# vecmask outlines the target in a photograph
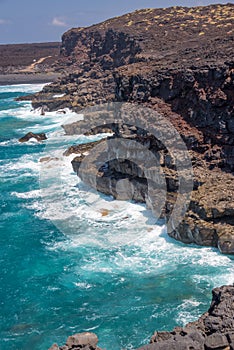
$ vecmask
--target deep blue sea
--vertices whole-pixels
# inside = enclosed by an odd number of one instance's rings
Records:
[[[41,116],[38,111],[32,111],[29,102],[14,102],[15,97],[29,93],[39,91],[43,85],[16,85],[0,87],[0,288],[0,350],[46,350],[55,342],[62,345],[70,334],[86,331],[96,332],[100,340],[99,345],[108,350],[133,349],[147,342],[155,330],[169,330],[178,325],[182,325],[197,318],[209,305],[213,287],[233,282],[234,271],[231,257],[221,255],[217,250],[209,247],[188,246],[168,238],[164,226],[155,226],[155,220],[143,205],[116,201],[102,195],[90,192],[72,171],[71,162],[72,157],[63,157],[63,153],[69,145],[99,139],[95,137],[74,136],[67,139],[61,126],[73,113],[60,114],[55,112]],[[29,131],[44,132],[49,136],[47,141],[40,144],[33,140],[22,144],[16,140]],[[39,159],[49,157],[45,162]]]

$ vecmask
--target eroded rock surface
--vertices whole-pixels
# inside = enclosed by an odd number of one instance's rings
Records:
[[[151,195],[148,190],[149,184],[147,172],[155,170],[155,178],[159,178],[157,171],[161,171],[161,175],[165,181],[165,187],[162,181],[154,188],[160,198],[164,195],[164,191],[167,191],[164,208],[157,216],[163,218],[169,218],[176,202],[179,184],[179,180],[186,182],[186,172],[178,174],[174,158],[162,143],[151,134],[145,131],[127,124],[112,124],[113,135],[101,141],[70,147],[64,155],[77,154],[72,162],[73,168],[84,182],[104,193],[123,200],[128,199],[149,204]],[[199,133],[193,135],[192,143],[190,134],[193,130],[188,128],[189,132],[186,136],[189,142],[186,143],[193,167],[194,181],[188,210],[183,220],[177,228],[168,227],[168,235],[185,243],[195,243],[201,245],[218,247],[222,253],[230,254],[234,253],[233,239],[234,235],[234,203],[233,198],[234,188],[233,173],[221,170],[217,164],[211,167],[203,152],[199,152],[204,145],[199,143]],[[88,123],[92,129],[92,122],[103,125],[103,114],[108,121],[108,111],[99,113],[96,109],[96,114],[88,113],[83,120],[69,125],[64,126],[67,133],[82,133]],[[161,122],[156,130],[166,133],[170,139],[170,131],[164,130],[164,126]],[[149,123],[149,130],[153,128],[153,118]],[[156,208],[150,208],[156,210],[158,203],[157,198],[154,198]],[[127,107],[129,112],[131,107]],[[176,149],[172,150],[176,153]]]
[[[97,347],[98,339],[96,335],[94,333],[84,332],[85,333],[74,334],[76,335],[69,336],[64,346],[60,347],[56,344],[53,344],[49,350],[78,350],[82,349],[87,350],[101,350],[101,349]]]

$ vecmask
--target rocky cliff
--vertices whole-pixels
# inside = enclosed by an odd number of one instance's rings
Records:
[[[233,204],[234,136],[234,4],[190,8],[174,7],[173,8],[140,10],[87,28],[72,29],[63,35],[61,51],[57,69],[65,72],[64,76],[55,83],[44,87],[43,91],[30,97],[35,108],[45,106],[50,110],[67,107],[79,111],[88,106],[114,101],[135,103],[151,108],[165,117],[177,129],[189,150],[194,170],[195,179],[191,202],[186,215],[179,226],[169,231],[171,236],[184,242],[216,246],[224,253],[234,254],[234,208]],[[134,185],[136,195],[135,200],[144,201],[147,184],[143,175],[139,176],[139,172],[125,160],[120,161],[116,153],[116,160],[105,164],[99,177],[99,189],[106,193],[116,195],[114,189],[116,180],[128,177]],[[167,209],[173,202],[176,190],[176,177],[172,163],[165,162],[166,156],[165,149],[160,149],[150,133],[146,134],[137,130],[134,136],[138,142],[149,142],[149,148],[160,154],[160,165],[164,168],[169,196],[164,213],[167,218]],[[134,133],[126,124],[122,133],[116,132],[116,127],[108,125],[117,138],[132,138]],[[80,124],[64,127],[67,134],[79,131]],[[73,161],[74,170],[78,169],[75,163],[80,164],[80,158]],[[98,130],[91,130],[94,134]]]
[[[151,339],[150,344],[137,349],[140,350],[223,350],[234,350],[234,286],[224,286],[220,288],[215,288],[212,292],[212,301],[209,310],[200,317],[197,321],[189,323],[184,327],[176,327],[172,332],[155,332]],[[92,333],[82,333],[69,337],[63,347],[59,347],[56,343],[49,350],[71,350],[71,349],[102,350],[97,347],[98,339],[96,335]]]

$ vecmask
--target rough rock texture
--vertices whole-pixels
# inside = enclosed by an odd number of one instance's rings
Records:
[[[188,324],[184,328],[177,327],[171,332],[155,332],[151,339],[151,344],[140,348],[137,350],[170,350],[174,349],[179,350],[191,350],[189,349],[198,350],[234,350],[234,288],[233,286],[224,286],[220,288],[215,288],[212,292],[212,302],[209,310],[196,321]]]
[[[170,332],[165,331],[161,332],[156,331],[152,337],[149,345],[142,346],[138,350],[234,350],[234,286],[224,286],[219,288],[215,288],[212,292],[212,301],[209,310],[200,317],[197,321],[189,323],[184,327],[177,327]],[[56,343],[48,350],[70,350],[74,349],[101,350],[97,345],[98,339],[96,335],[92,333],[81,333],[68,338],[65,346],[59,347]]]
[[[47,138],[45,133],[40,133],[36,134],[32,132],[27,133],[26,135],[19,139],[19,142],[23,143],[28,141],[33,138],[37,140],[38,142],[46,140]]]
[[[93,333],[85,332],[86,333],[81,333],[70,336],[68,338],[65,346],[60,347],[56,344],[53,344],[49,350],[77,350],[81,349],[88,350],[101,350],[101,349],[97,347],[98,340],[97,336]]]
[[[166,117],[180,133],[190,152],[195,174],[194,189],[188,213],[179,227],[169,232],[171,236],[184,242],[216,246],[224,253],[234,254],[233,195],[234,141],[234,4],[189,8],[176,7],[161,9],[149,9],[141,10],[86,28],[71,29],[63,35],[60,59],[57,65],[57,70],[63,70],[66,74],[56,82],[43,88],[42,92],[29,97],[35,108],[45,106],[51,110],[68,107],[78,111],[88,106],[110,101],[131,102],[152,108]],[[139,171],[117,157],[117,161],[103,165],[105,171],[99,178],[99,190],[115,195],[116,180],[129,178],[135,190],[135,200],[145,201],[146,184],[143,175],[139,176]],[[166,212],[173,203],[177,185],[176,174],[164,150],[160,150],[154,141],[155,153],[160,153],[166,161],[161,161],[167,179],[168,197]],[[64,127],[68,134],[74,133],[74,125]],[[128,182],[122,180],[123,198]],[[125,138],[129,131],[124,132],[115,136]],[[113,125],[105,125],[106,129],[115,131]],[[90,130],[91,134],[99,130]],[[151,143],[149,134],[147,142]],[[62,97],[54,97],[60,93]]]
[[[169,218],[177,198],[178,186],[178,174],[173,157],[157,139],[145,131],[135,127],[131,127],[127,124],[109,124],[108,127],[114,132],[113,136],[101,141],[70,147],[64,155],[77,154],[72,163],[74,171],[87,183],[102,192],[123,200],[130,199],[149,204],[151,194],[147,192],[149,184],[144,169],[154,169],[157,159],[166,181],[167,198],[162,212],[157,213],[159,217]],[[183,242],[218,247],[221,252],[229,254],[234,252],[233,240],[234,234],[234,203],[233,199],[234,185],[232,173],[225,172],[217,166],[211,167],[205,158],[204,154],[194,150],[193,143],[187,143],[194,171],[194,185],[188,210],[184,219],[177,228],[168,229],[169,235]],[[94,120],[96,124],[102,125],[104,118],[108,119],[108,112],[98,114],[97,109],[95,114],[85,114],[85,120],[73,124],[65,125],[64,128],[68,134],[83,133],[88,124],[94,134],[97,130],[91,126]],[[161,182],[156,189],[159,197],[163,196],[163,186]],[[157,198],[153,198],[157,208],[158,203]],[[170,140],[169,130],[165,131]],[[164,129],[163,124],[156,129]],[[195,149],[204,146],[198,144]],[[124,155],[128,153],[128,161]],[[151,152],[156,159],[151,158]],[[95,182],[93,174],[96,174]],[[106,131],[107,125],[103,126]],[[190,127],[190,132],[194,131]],[[118,141],[118,146],[114,141]],[[186,182],[186,172],[184,176]],[[151,125],[149,121],[149,130]],[[132,155],[132,161],[129,160]],[[100,133],[101,126],[98,130]]]

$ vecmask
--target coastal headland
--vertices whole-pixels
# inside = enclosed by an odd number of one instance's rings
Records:
[[[234,254],[234,183],[233,179],[234,163],[234,60],[234,4],[214,5],[190,8],[176,7],[160,9],[145,9],[111,19],[91,27],[71,29],[63,35],[60,54],[56,67],[64,72],[61,78],[38,93],[25,98],[31,100],[34,108],[43,107],[50,111],[67,107],[79,113],[87,107],[109,102],[133,103],[151,109],[164,116],[179,133],[189,151],[194,173],[194,186],[189,207],[179,226],[167,230],[169,235],[183,242],[218,247],[221,252],[228,254]],[[165,218],[171,213],[177,197],[178,177],[172,155],[150,135],[150,128],[154,126],[154,120],[150,121],[148,131],[130,128],[127,121],[119,127],[103,125],[103,115],[84,115],[84,121],[63,126],[67,134],[79,133],[83,125],[89,125],[91,134],[111,129],[115,138],[134,139],[145,145],[148,141],[148,146],[158,157],[167,181],[168,199],[164,207]],[[141,187],[146,179],[135,167],[129,167],[129,161],[119,160],[116,152],[116,160],[105,164],[104,169],[108,169],[99,176],[100,190],[105,193],[114,195],[108,179],[127,177],[137,193],[147,190]],[[77,171],[80,160],[78,156],[73,162],[73,169]],[[100,128],[92,129],[92,117],[97,125],[99,117]],[[145,201],[144,192],[139,201]],[[89,178],[87,171],[84,181]]]

